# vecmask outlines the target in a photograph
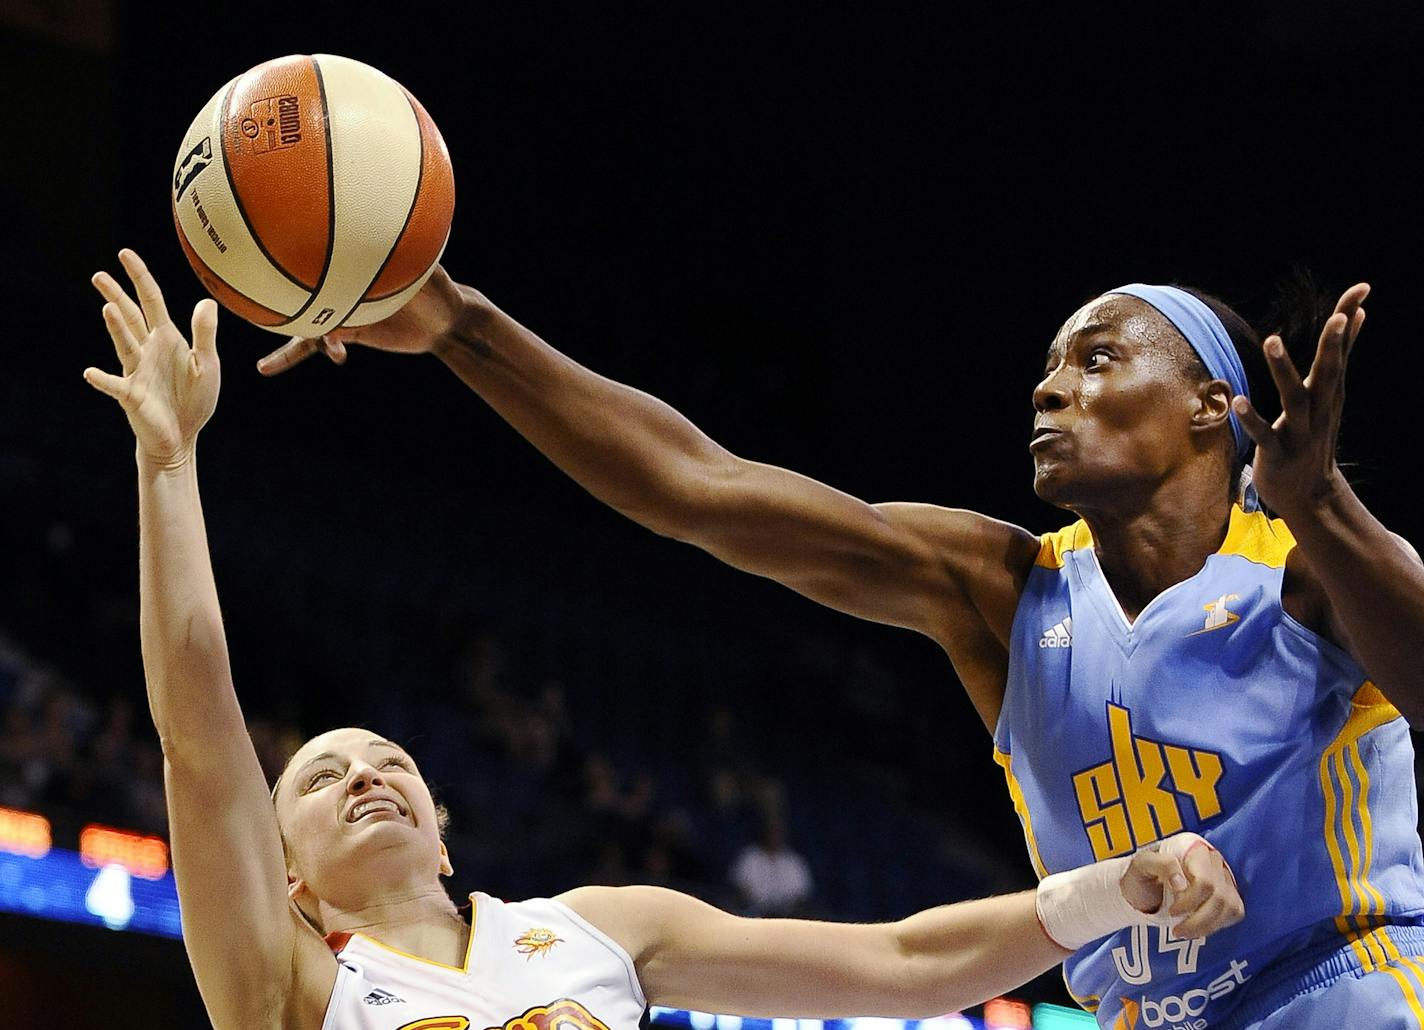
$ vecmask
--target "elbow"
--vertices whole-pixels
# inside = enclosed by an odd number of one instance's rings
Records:
[[[620,512],[662,537],[706,548],[714,536],[730,492],[735,489],[747,464],[722,450],[719,454],[686,456],[664,475],[656,486],[629,503],[617,506]]]

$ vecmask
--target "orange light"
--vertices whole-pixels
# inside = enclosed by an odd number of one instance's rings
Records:
[[[163,838],[92,824],[83,828],[79,838],[81,862],[89,868],[100,868],[115,864],[122,866],[135,876],[150,880],[160,879],[169,869],[168,847]]]
[[[997,998],[985,1003],[984,1015],[987,1030],[1030,1030],[1032,1023],[1030,1008],[1026,1003],[1006,998]]]
[[[37,814],[6,808],[0,808],[0,851],[36,859],[44,857],[50,851],[52,844],[51,824],[47,818]]]

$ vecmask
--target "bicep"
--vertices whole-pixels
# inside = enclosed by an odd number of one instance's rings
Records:
[[[280,1025],[300,971],[295,960],[298,934],[287,900],[285,863],[275,813],[257,758],[245,735],[224,755],[208,754],[196,759],[165,758],[165,773],[173,864],[183,916],[185,945],[203,998],[216,1026]]]

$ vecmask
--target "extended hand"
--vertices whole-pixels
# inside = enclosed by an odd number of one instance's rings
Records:
[[[431,276],[414,297],[393,315],[370,325],[339,329],[318,338],[294,338],[258,361],[257,368],[262,375],[271,376],[282,373],[319,351],[335,364],[344,364],[347,358],[346,344],[357,344],[396,353],[423,353],[431,350],[437,340],[451,328],[459,314],[462,301],[460,289],[441,266],[437,266]]]
[[[1263,344],[1264,353],[1282,403],[1282,414],[1269,425],[1244,396],[1233,399],[1233,409],[1257,446],[1252,480],[1264,503],[1289,521],[1292,513],[1305,510],[1342,482],[1335,456],[1343,405],[1346,363],[1366,315],[1362,305],[1371,288],[1362,282],[1345,291],[1323,328],[1310,371],[1302,381],[1278,335],[1268,336]]]
[[[91,281],[107,302],[101,311],[121,364],[121,377],[90,366],[83,372],[86,382],[121,403],[144,457],[167,467],[183,463],[191,453],[196,436],[215,410],[220,384],[220,368],[215,342],[218,306],[210,298],[199,302],[192,315],[192,348],[169,318],[158,284],[136,253],[126,249],[118,254],[140,300],[137,304],[107,272],[98,272]]]
[[[1199,835],[1182,833],[1168,838],[1159,845],[1143,849],[1134,854],[1121,883],[1123,896],[1139,911],[1171,917],[1174,935],[1184,939],[1208,935],[1240,921],[1246,912],[1233,875],[1221,854]],[[1170,902],[1166,913],[1159,913],[1165,898]]]

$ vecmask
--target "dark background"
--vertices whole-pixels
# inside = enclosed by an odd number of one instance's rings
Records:
[[[1266,310],[1279,277],[1302,262],[1335,291],[1363,278],[1373,284],[1369,323],[1352,364],[1344,449],[1361,495],[1386,524],[1416,541],[1417,342],[1413,317],[1422,267],[1417,143],[1424,16],[1414,4],[1320,5],[1249,0],[1223,8],[894,6],[847,15],[816,7],[529,6],[320,3],[282,6],[0,1],[4,311],[0,398],[0,584],[0,626],[73,680],[139,699],[132,438],[113,404],[82,384],[85,365],[116,366],[87,277],[131,245],[148,259],[180,324],[201,293],[174,240],[167,191],[176,146],[195,111],[234,73],[282,53],[335,52],[374,64],[411,88],[441,127],[455,165],[458,207],[445,265],[578,361],[667,399],[734,452],[797,469],[871,500],[910,499],[970,507],[1043,531],[1066,521],[1030,491],[1029,398],[1054,329],[1084,300],[1123,281],[1183,281],[1218,293],[1250,317]],[[344,370],[316,364],[267,382],[251,366],[279,338],[223,317],[224,396],[203,441],[200,475],[243,704],[311,731],[355,721],[422,733],[408,706],[430,702],[462,640],[496,633],[530,680],[599,666],[603,681],[569,688],[576,715],[594,708],[610,754],[675,761],[717,699],[741,712],[748,746],[793,780],[861,783],[897,769],[887,789],[998,870],[977,885],[995,890],[1032,882],[1019,832],[985,734],[938,649],[908,633],[857,623],[641,530],[594,502],[538,456],[434,361],[357,352]],[[918,907],[961,892],[949,885],[941,896],[901,891],[875,909]],[[871,669],[848,680],[830,666]]]

